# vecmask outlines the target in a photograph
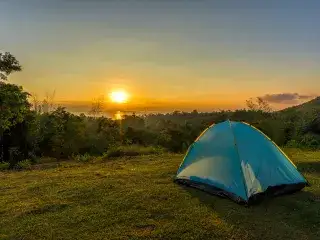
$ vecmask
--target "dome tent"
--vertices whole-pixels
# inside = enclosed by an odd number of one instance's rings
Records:
[[[264,195],[269,194],[275,195],[297,191],[308,185],[307,181],[281,149],[268,137],[260,131],[247,123],[230,121],[230,120],[211,126],[202,132],[200,135],[189,148],[177,172],[175,182],[202,189],[217,195],[228,197],[239,203],[250,204]]]

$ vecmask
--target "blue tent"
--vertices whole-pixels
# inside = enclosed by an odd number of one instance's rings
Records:
[[[260,131],[247,123],[230,121],[230,120],[211,126],[204,131],[202,133],[190,147],[185,157],[178,170],[175,180],[177,182],[201,189],[219,195],[228,197],[239,203],[243,203],[248,204],[267,194],[277,195],[300,190],[309,184],[307,181],[281,149],[268,137]]]

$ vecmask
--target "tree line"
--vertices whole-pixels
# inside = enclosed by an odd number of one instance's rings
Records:
[[[261,98],[247,100],[247,108],[234,111],[221,111],[201,113],[196,110],[189,112],[175,111],[167,114],[125,115],[121,121],[113,120],[109,118],[93,116],[99,111],[99,101],[93,104],[92,115],[74,115],[62,107],[53,108],[50,95],[40,103],[35,96],[25,92],[23,88],[14,84],[8,83],[8,75],[23,70],[19,62],[11,53],[0,53],[0,162],[7,162],[12,167],[16,166],[18,162],[28,159],[33,160],[43,156],[66,159],[76,155],[101,155],[113,147],[126,145],[159,146],[171,152],[185,152],[190,145],[204,129],[214,123],[218,123],[226,120],[243,121],[248,122],[264,132],[280,146],[320,148],[320,125],[319,110],[315,109],[302,114],[293,108],[285,111],[272,111],[268,103]]]

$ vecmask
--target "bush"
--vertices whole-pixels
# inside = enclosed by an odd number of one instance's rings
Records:
[[[156,154],[160,154],[164,152],[164,150],[163,148],[151,146],[147,147],[136,145],[130,145],[126,146],[120,146],[112,148],[106,152],[105,157],[117,157],[130,156],[149,155]]]
[[[32,166],[31,160],[27,159],[22,161],[21,161],[17,163],[15,168],[18,169],[31,169],[31,164]]]
[[[6,162],[0,162],[0,171],[8,170],[10,166],[10,164]]]
[[[76,161],[81,162],[88,162],[92,157],[88,154],[87,153],[83,155],[77,155],[73,157]]]
[[[320,145],[320,136],[319,136],[312,134],[308,134],[304,135],[301,141],[301,145],[311,149],[318,149]]]
[[[291,148],[297,148],[301,147],[299,143],[295,140],[291,140],[287,142],[286,147]]]

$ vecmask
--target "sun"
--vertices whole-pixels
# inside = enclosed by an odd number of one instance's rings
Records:
[[[128,98],[128,96],[127,92],[126,92],[122,90],[118,91],[114,91],[110,93],[110,98],[112,102],[119,103],[123,103],[127,102]]]

